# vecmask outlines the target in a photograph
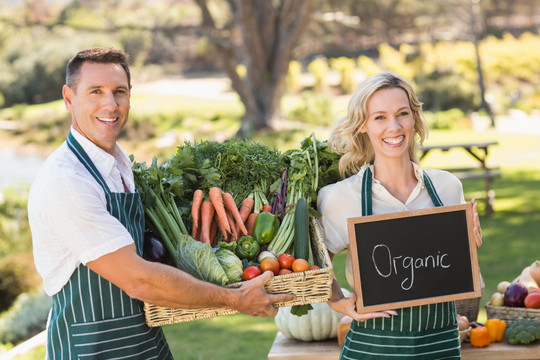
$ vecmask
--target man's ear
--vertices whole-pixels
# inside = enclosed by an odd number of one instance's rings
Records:
[[[62,94],[64,99],[64,103],[67,110],[70,111],[71,111],[73,107],[72,100],[74,93],[72,89],[67,85],[64,85],[62,89]]]

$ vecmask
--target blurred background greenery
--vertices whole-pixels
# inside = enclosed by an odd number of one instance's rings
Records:
[[[486,302],[499,281],[515,279],[522,268],[540,257],[539,163],[540,157],[540,45],[539,22],[540,8],[535,0],[450,0],[313,0],[302,34],[292,48],[283,75],[284,91],[270,110],[270,125],[249,133],[249,137],[284,150],[295,147],[312,131],[320,139],[325,139],[334,121],[345,114],[350,93],[363,78],[381,71],[395,71],[411,80],[420,94],[431,131],[427,145],[496,140],[500,144],[490,149],[489,161],[499,166],[502,174],[492,185],[496,193],[495,213],[488,218],[480,201],[481,219],[485,242],[479,253],[481,271],[486,283],[482,305]],[[164,160],[176,151],[175,146],[185,140],[211,139],[221,141],[238,135],[244,123],[252,121],[242,87],[257,75],[249,65],[257,59],[239,44],[246,36],[233,20],[239,10],[226,1],[159,0],[155,1],[23,0],[0,0],[0,158],[5,167],[0,176],[0,353],[43,330],[51,300],[41,292],[41,281],[33,266],[26,206],[29,178],[16,175],[24,165],[32,175],[45,156],[64,140],[71,121],[61,99],[66,61],[79,49],[94,46],[112,46],[126,49],[132,57],[133,88],[130,121],[119,142],[139,161]],[[236,315],[164,327],[177,358],[212,360],[215,348],[223,349],[222,359],[265,359],[277,330],[273,320]],[[471,158],[458,150],[426,156],[423,166],[442,168],[470,166]],[[223,68],[224,60],[217,55],[215,34],[238,45],[233,68]],[[466,198],[483,196],[484,184],[482,180],[464,180]],[[205,9],[212,13],[216,31],[210,31],[202,15]],[[335,272],[343,280],[343,254],[336,258]],[[24,358],[44,358],[43,347]],[[25,156],[38,161],[25,166]]]

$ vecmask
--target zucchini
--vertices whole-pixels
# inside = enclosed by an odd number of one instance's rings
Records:
[[[309,259],[310,238],[309,231],[309,214],[308,205],[306,199],[302,197],[300,197],[297,202],[295,212],[295,225],[294,229],[295,231],[294,254],[295,258],[301,258],[307,260]]]

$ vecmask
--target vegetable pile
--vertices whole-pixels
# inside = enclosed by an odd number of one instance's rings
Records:
[[[249,279],[269,269],[278,275],[318,268],[312,253],[309,229],[309,218],[320,216],[315,209],[317,192],[323,186],[340,180],[338,165],[340,155],[330,151],[326,142],[320,142],[312,135],[302,141],[299,148],[281,152],[262,143],[244,140],[188,142],[178,146],[176,154],[159,166],[155,157],[150,165],[133,161],[133,170],[136,186],[141,195],[145,213],[147,238],[143,256],[149,260],[171,264],[200,279],[221,285],[229,284]]]

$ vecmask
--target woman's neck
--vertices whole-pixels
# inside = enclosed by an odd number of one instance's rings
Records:
[[[374,176],[386,189],[389,193],[403,203],[406,202],[418,181],[414,173],[414,168],[412,162],[408,159],[402,159],[404,160],[386,161],[379,161],[375,160],[374,165]]]

